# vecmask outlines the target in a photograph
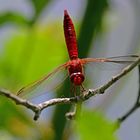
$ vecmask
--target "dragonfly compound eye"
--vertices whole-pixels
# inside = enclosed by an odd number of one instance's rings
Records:
[[[75,84],[76,85],[81,85],[83,83],[84,79],[85,79],[83,74],[80,72],[76,72],[78,73],[72,73],[70,76],[71,82]]]

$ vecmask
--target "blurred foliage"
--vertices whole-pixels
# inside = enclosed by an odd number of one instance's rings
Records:
[[[25,18],[22,14],[15,12],[7,12],[0,14],[0,27],[6,23],[12,23],[18,25],[18,32],[14,33],[11,38],[7,38],[7,40],[2,50],[0,58],[0,83],[1,87],[9,89],[13,91],[17,91],[20,87],[33,81],[39,78],[43,75],[46,74],[52,70],[58,65],[63,63],[66,58],[67,53],[64,44],[64,37],[62,31],[59,30],[63,28],[57,23],[53,24],[46,27],[39,27],[35,24],[45,8],[49,5],[50,0],[30,0],[32,6],[34,11],[33,16],[29,19]],[[71,106],[67,105],[61,105],[56,107],[52,120],[52,124],[48,125],[47,123],[40,125],[37,123],[33,123],[26,113],[18,107],[3,97],[1,97],[0,108],[1,111],[0,116],[0,130],[5,130],[0,132],[0,137],[2,135],[13,136],[13,139],[32,139],[36,140],[55,139],[61,140],[62,139],[67,122],[65,117],[65,113],[69,110]],[[88,0],[87,7],[83,19],[80,32],[78,41],[79,45],[79,53],[80,57],[86,57],[90,49],[90,45],[95,34],[100,29],[104,12],[107,7],[107,0]],[[96,126],[101,126],[101,124],[104,124],[104,137],[110,140],[114,140],[114,137],[112,136],[105,135],[105,131],[107,134],[112,132],[112,126],[104,120],[98,115],[92,115],[91,113],[87,113],[87,116],[80,120],[79,121],[79,132],[83,134],[82,138],[86,138],[88,134],[89,136],[94,133],[89,130],[90,134],[85,130],[83,126],[88,129],[86,126],[86,123],[90,125],[92,129],[97,129],[96,131],[95,131],[98,135],[103,128],[98,127],[98,129],[95,126],[91,126],[89,120],[96,121]],[[59,92],[66,94],[63,96],[68,96],[68,90],[70,89],[70,85],[67,81]],[[89,116],[89,119],[86,118]],[[26,26],[19,26],[24,25]]]
[[[49,25],[46,29],[46,27],[39,28],[35,27],[31,29],[26,28],[18,30],[13,36],[6,41],[5,46],[2,50],[0,58],[0,83],[1,87],[9,89],[13,91],[17,91],[20,87],[33,81],[39,78],[43,75],[49,72],[59,65],[63,63],[67,53],[64,45],[63,34],[60,30],[60,24],[57,23]],[[31,138],[33,133],[36,133],[36,139],[38,140],[39,136],[42,137],[44,136],[39,135],[40,131],[38,133],[38,126],[34,125],[34,128],[32,128],[32,118],[28,117],[28,115],[23,112],[19,106],[18,107],[10,101],[5,99],[1,97],[2,101],[0,103],[0,111],[1,109],[0,118],[0,129],[4,129],[16,137],[19,136],[24,139],[28,137]],[[6,111],[4,114],[2,110]],[[13,124],[16,122],[17,126]],[[23,131],[18,128],[19,126]],[[51,133],[46,133],[49,134]]]
[[[60,64],[62,64],[66,55],[66,49],[64,49],[64,45],[63,36],[62,32],[58,31],[60,27],[58,23],[57,23],[47,27],[47,29],[43,28],[37,29],[38,28],[31,29],[33,30],[27,29],[22,29],[17,33],[6,43],[5,47],[1,56],[1,60],[0,65],[1,65],[0,74],[1,78],[0,80],[0,84],[11,89],[16,89],[37,79],[51,71],[54,68]],[[52,33],[57,32],[54,34]]]
[[[30,22],[29,19],[27,19],[22,15],[20,13],[14,12],[8,12],[0,14],[0,26],[4,25],[6,23],[14,23],[18,25],[29,25]]]
[[[96,112],[95,112],[84,110],[81,115],[77,118],[76,126],[80,139],[81,140],[116,140],[116,138],[114,134],[113,134],[117,124],[116,123],[112,123],[108,120],[102,115]]]
[[[51,133],[42,126],[33,122],[31,118],[30,119],[29,114],[24,112],[21,107],[18,106],[18,107],[12,102],[8,100],[4,97],[1,97],[0,108],[1,112],[0,113],[0,138],[6,140],[13,140],[17,139],[24,140],[32,139],[37,140],[41,139],[43,140],[44,136],[46,139],[46,134],[50,134]],[[44,132],[45,130],[45,134]]]
[[[31,1],[35,11],[35,16],[33,17],[38,18],[38,16],[42,11],[48,4],[50,1],[51,0],[38,0],[40,1],[36,0],[29,0]]]
[[[104,15],[104,14],[106,11],[108,7],[108,1],[106,0],[88,0],[88,1],[85,13],[83,19],[82,23],[81,24],[81,29],[78,37],[79,51],[80,49],[79,53],[79,57],[82,58],[87,56],[90,50],[92,41],[93,41],[93,38],[94,40],[98,32],[101,31],[102,27],[102,22]]]

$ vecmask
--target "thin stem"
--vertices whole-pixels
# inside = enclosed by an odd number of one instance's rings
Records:
[[[121,123],[124,122],[128,117],[140,107],[140,65],[138,66],[139,74],[139,88],[138,93],[135,104],[134,104],[128,112],[120,118],[117,120]]]
[[[140,106],[139,104],[135,104],[124,116],[118,119],[119,122],[121,123],[125,121],[131,114],[137,110]]]

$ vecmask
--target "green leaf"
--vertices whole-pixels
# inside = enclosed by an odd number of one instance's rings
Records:
[[[78,121],[76,125],[80,136],[80,140],[116,140],[116,137],[114,135],[114,130],[116,127],[116,123],[112,123],[108,120],[102,115],[96,112],[84,111],[83,111],[81,116],[78,119]]]
[[[0,25],[2,25],[6,23],[10,23],[8,22],[13,23],[20,25],[29,25],[30,22],[29,19],[28,19],[19,13],[15,12],[8,12],[0,14]]]
[[[32,122],[30,118],[25,115],[23,110],[20,109],[22,108],[17,107],[14,103],[8,100],[4,97],[1,97],[0,108],[1,112],[0,113],[0,130],[4,130],[8,132],[9,134],[21,136],[21,134],[23,138],[23,136],[27,136],[28,137],[30,135],[29,130],[31,130],[31,127],[35,127]],[[20,130],[23,130],[24,128],[24,132]]]
[[[35,16],[38,16],[47,5],[50,1],[51,0],[31,0],[32,3],[35,9]]]
[[[64,39],[63,34],[60,29],[58,23],[47,27],[48,28],[34,28],[30,30],[25,29],[20,31],[10,39],[7,42],[5,46],[2,54],[1,57],[0,68],[1,66],[0,73],[0,85],[7,88],[13,89],[17,89],[22,86],[34,81],[50,72],[59,65],[63,63],[64,63],[64,59],[67,54],[63,39]]]
[[[93,39],[95,39],[95,38],[97,34],[102,28],[101,28],[103,23],[102,21],[104,14],[108,7],[108,1],[106,0],[88,0],[85,15],[84,13],[83,21],[81,25],[81,29],[79,34],[78,41],[80,50],[79,53],[79,57],[85,57],[89,53]]]

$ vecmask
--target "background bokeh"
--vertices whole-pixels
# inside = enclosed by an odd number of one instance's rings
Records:
[[[45,75],[50,72],[59,65],[67,61],[68,57],[63,32],[63,13],[64,9],[67,9],[75,25],[78,41],[80,58],[87,57],[106,57],[140,53],[139,45],[140,27],[139,29],[140,21],[139,15],[140,9],[140,0],[88,0],[87,1],[83,0],[69,1],[65,0],[16,0],[0,0],[0,87],[8,89],[14,93],[23,86]],[[139,140],[140,136],[140,120],[139,118],[140,114],[139,109],[135,112],[117,128],[115,121],[129,110],[135,101],[137,96],[138,88],[138,71],[136,67],[133,71],[123,78],[108,90],[106,91],[105,95],[96,96],[87,101],[83,105],[83,111],[86,114],[76,122],[66,120],[65,113],[69,111],[71,107],[70,105],[60,105],[51,107],[43,111],[39,120],[35,122],[33,119],[33,114],[31,111],[16,105],[11,101],[0,95],[0,139],[9,140],[40,140],[53,139],[58,140],[65,139],[69,140],[80,139],[97,139],[112,140],[116,139],[121,140]],[[116,67],[111,65],[103,66],[94,64],[87,67],[86,80],[87,78],[86,88],[94,88],[100,86],[112,76],[119,72],[121,68],[113,68]],[[65,81],[59,90],[51,91],[47,94],[34,99],[35,102],[40,102],[44,99],[56,97],[66,97],[71,95],[69,82]],[[98,113],[94,113],[96,109]],[[55,80],[55,76],[52,81]]]

